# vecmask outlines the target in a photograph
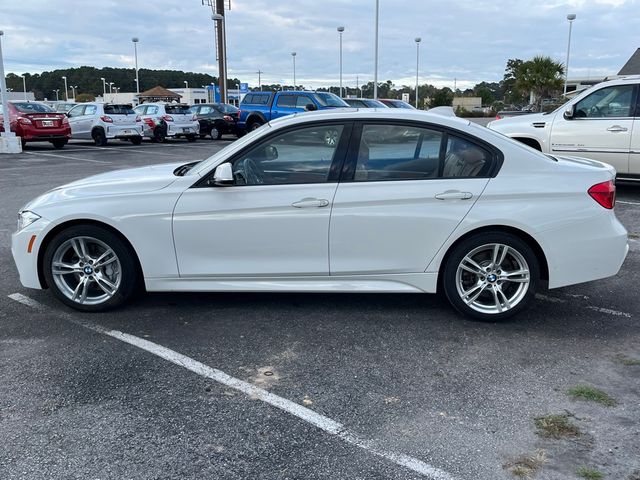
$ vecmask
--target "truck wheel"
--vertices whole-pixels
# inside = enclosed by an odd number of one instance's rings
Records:
[[[248,131],[253,131],[259,128],[264,124],[259,121],[253,121],[248,127]]]

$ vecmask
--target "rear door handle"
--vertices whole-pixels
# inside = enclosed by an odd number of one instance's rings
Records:
[[[325,207],[329,205],[329,201],[325,199],[309,198],[304,198],[292,204],[292,206],[296,208],[318,208]]]
[[[607,131],[612,132],[624,132],[628,131],[628,128],[620,126],[621,125],[615,125],[608,128]]]
[[[455,199],[464,200],[471,199],[474,195],[470,192],[466,192],[455,190],[449,190],[435,195],[435,198],[439,200],[446,200]]]

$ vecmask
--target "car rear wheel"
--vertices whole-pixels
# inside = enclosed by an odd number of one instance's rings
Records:
[[[52,145],[57,149],[62,149],[68,142],[68,140],[66,139],[57,139],[51,141]]]
[[[164,128],[160,126],[156,127],[153,133],[153,135],[152,140],[157,143],[161,143],[164,142],[166,137]]]
[[[479,234],[466,239],[456,246],[449,256],[444,267],[443,282],[445,294],[454,308],[463,314],[482,321],[500,321],[510,317],[525,309],[535,295],[539,279],[539,263],[533,250],[520,238],[512,234],[495,232]]]
[[[140,145],[142,142],[142,137],[140,136],[135,136],[137,137],[133,137],[130,139],[132,144],[135,145]]]
[[[197,136],[195,135],[189,135],[185,138],[187,138],[188,142],[196,142],[197,140]]]
[[[103,228],[93,225],[77,225],[61,232],[48,244],[43,257],[43,271],[48,285],[56,297],[70,307],[84,311],[99,311],[115,307],[126,301],[134,291],[137,277],[136,263],[127,245],[115,234]]]
[[[107,143],[107,139],[105,133],[102,129],[95,129],[92,133],[92,138],[96,146],[105,146]]]
[[[220,140],[222,136],[222,134],[218,129],[216,126],[212,127],[210,134],[212,139],[215,140]]]

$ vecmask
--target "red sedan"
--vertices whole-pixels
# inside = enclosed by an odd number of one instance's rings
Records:
[[[56,112],[46,105],[35,102],[15,102],[8,102],[8,107],[10,119],[10,128],[17,136],[21,137],[23,147],[27,142],[44,141],[49,141],[55,148],[60,149],[66,145],[71,135],[71,129],[66,115]],[[0,132],[4,131],[4,122],[0,112]]]

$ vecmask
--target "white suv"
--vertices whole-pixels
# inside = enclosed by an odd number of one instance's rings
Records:
[[[142,140],[142,120],[133,110],[131,105],[121,104],[110,104],[94,102],[95,103],[83,103],[79,104],[67,112],[72,133],[72,139],[92,139],[99,147],[107,144],[108,139],[116,139],[129,140],[135,145],[139,145]]]
[[[640,75],[600,83],[583,92],[555,111],[548,113],[527,115],[497,120],[489,123],[488,127],[520,141],[543,152],[555,155],[568,155],[584,157],[608,163],[615,167],[619,179],[640,181]]]
[[[144,124],[144,135],[157,142],[162,142],[165,138],[170,137],[176,138],[180,137],[184,137],[191,142],[195,141],[199,135],[200,126],[197,117],[188,105],[182,104],[160,103],[150,103],[137,106],[134,110],[142,119]]]

